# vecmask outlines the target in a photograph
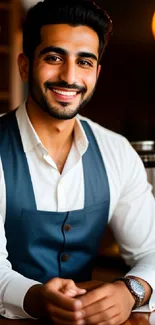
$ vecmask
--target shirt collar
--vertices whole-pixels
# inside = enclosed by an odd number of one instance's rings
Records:
[[[21,136],[24,150],[25,153],[30,151],[34,149],[34,148],[38,146],[42,147],[43,150],[47,152],[46,148],[42,144],[40,139],[32,125],[28,116],[26,109],[26,103],[24,102],[18,109],[16,113],[17,120],[20,131]],[[80,121],[80,120],[79,116],[77,116],[75,121],[74,132],[74,142],[78,151],[81,156],[84,154],[88,147],[88,140],[86,136],[85,132]]]
[[[23,145],[24,151],[25,153],[32,150],[36,147],[41,144],[41,141],[31,123],[26,110],[26,103],[24,102],[18,109],[16,113],[17,120]]]
[[[74,129],[74,140],[76,147],[79,152],[80,155],[82,156],[86,151],[88,147],[89,143],[86,135],[82,125],[80,121],[80,117],[79,114],[76,118]]]

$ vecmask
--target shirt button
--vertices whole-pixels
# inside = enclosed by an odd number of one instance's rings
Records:
[[[63,254],[61,258],[62,262],[64,262],[68,261],[69,257],[69,255],[67,254]]]
[[[70,224],[66,224],[64,227],[64,228],[66,232],[70,231],[72,227],[71,226]]]

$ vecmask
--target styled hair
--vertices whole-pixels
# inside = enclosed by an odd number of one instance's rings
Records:
[[[40,31],[42,26],[52,24],[67,24],[73,26],[78,26],[82,25],[87,26],[93,29],[97,34],[99,38],[99,63],[101,59],[104,51],[104,50],[108,43],[112,29],[112,22],[108,14],[104,11],[91,0],[57,0],[53,2],[52,0],[44,0],[43,2],[39,2],[34,6],[29,9],[23,25],[23,49],[24,53],[28,58],[29,60],[33,60],[35,50],[41,41]]]

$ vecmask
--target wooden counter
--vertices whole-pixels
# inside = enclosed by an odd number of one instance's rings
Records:
[[[121,325],[155,325],[155,313],[152,313],[152,315],[147,313],[132,313],[131,317],[124,323]],[[1,318],[0,319],[0,325],[51,325],[51,322],[47,322],[44,320],[38,320],[40,321],[32,320],[12,320]]]

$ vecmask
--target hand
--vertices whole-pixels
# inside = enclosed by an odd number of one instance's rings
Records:
[[[105,281],[97,280],[89,280],[91,281],[80,282],[76,283],[76,284],[78,288],[86,289],[87,292],[92,291],[90,290],[96,289],[96,288],[101,286],[101,285],[105,284]]]
[[[87,293],[79,298],[81,300],[85,314],[84,318],[86,319],[86,324],[105,325],[117,325],[121,324],[126,321],[129,317],[135,302],[133,297],[128,289],[124,283],[120,281],[116,281],[115,283],[109,284],[105,284]]]
[[[78,296],[79,296],[87,292],[85,291],[87,290],[78,288],[75,283],[71,280],[67,280],[59,278],[54,278],[43,285],[36,285],[30,288],[27,293],[24,300],[24,308],[26,312],[32,316],[37,318],[43,316],[48,316],[55,324],[72,325],[79,325],[84,323],[83,317],[82,304],[79,298],[72,298]]]

